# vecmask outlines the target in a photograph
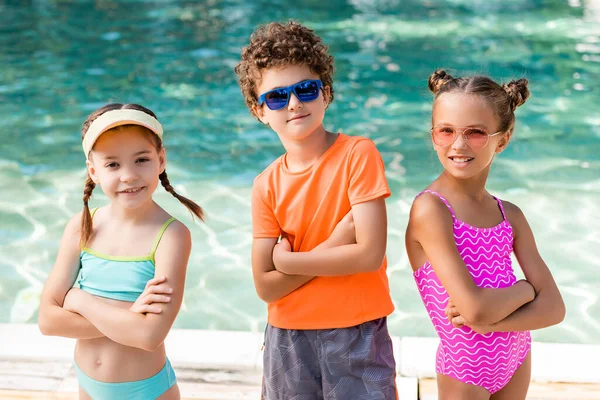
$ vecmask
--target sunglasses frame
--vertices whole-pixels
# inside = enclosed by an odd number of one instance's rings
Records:
[[[457,128],[450,126],[443,125],[430,128],[431,137],[434,144],[440,147],[447,147],[453,144],[457,139],[459,135],[459,132],[467,146],[471,148],[479,149],[484,148],[489,144],[490,137],[496,136],[505,132],[501,131],[491,134],[486,132],[487,136],[487,141],[483,146],[479,147],[474,147],[469,144],[469,141],[465,135],[465,132],[470,129],[478,129],[476,128],[466,128],[462,129],[462,131]],[[436,143],[434,137],[434,132],[433,134],[434,129],[439,128],[443,128],[441,127],[446,127],[450,128],[455,129],[454,137],[453,137],[452,141],[445,145],[441,145]]]
[[[296,88],[300,85],[304,83],[317,83],[317,92],[319,89],[323,90],[323,82],[319,79],[310,79],[308,80],[304,80],[291,85],[286,87],[277,88],[264,93],[259,96],[258,101],[258,105],[261,106],[265,103],[269,109],[275,111],[280,110],[288,106],[291,96],[292,91],[300,102],[310,102],[316,100],[318,96],[315,99],[307,101],[302,101],[296,91]],[[278,108],[271,108],[266,100],[266,96],[273,92],[281,91],[284,90],[287,94],[287,98],[286,102],[282,107]]]

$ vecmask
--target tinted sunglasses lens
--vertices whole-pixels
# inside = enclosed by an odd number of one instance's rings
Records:
[[[455,130],[450,127],[435,127],[432,132],[432,136],[433,142],[437,145],[442,147],[447,146],[453,142],[455,137]]]
[[[266,94],[265,101],[270,110],[278,110],[284,108],[288,103],[288,92],[283,89],[279,90],[274,90]]]
[[[473,148],[480,148],[485,147],[487,143],[489,138],[487,133],[481,130],[477,129],[467,129],[464,134],[466,138],[468,145]]]
[[[301,82],[295,86],[295,93],[300,101],[307,102],[315,100],[319,95],[319,88],[317,83],[313,81],[308,82]]]

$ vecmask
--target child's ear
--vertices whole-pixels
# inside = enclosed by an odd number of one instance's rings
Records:
[[[498,155],[499,154],[505,150],[512,137],[512,131],[509,131],[502,135],[500,140],[497,145],[495,151]]]
[[[264,111],[262,106],[258,106],[257,104],[252,107],[252,113],[264,124],[268,124],[268,123],[265,117]]]
[[[159,174],[161,174],[165,171],[166,167],[166,149],[163,147],[159,153],[159,167],[160,171]]]
[[[93,163],[88,159],[87,161],[86,159],[86,164],[88,171],[88,173],[92,180],[95,184],[99,184],[99,179],[96,174],[95,168]]]

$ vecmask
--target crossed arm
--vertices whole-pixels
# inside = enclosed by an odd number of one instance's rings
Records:
[[[471,275],[458,251],[454,239],[452,218],[444,204],[435,197],[424,195],[416,199],[411,210],[409,225],[411,236],[407,235],[407,240],[416,240],[423,249],[437,276],[451,298],[453,305],[470,324],[477,325],[492,324],[507,317],[520,307],[534,299],[535,295],[532,285],[525,281],[520,281],[510,287],[494,289],[478,287],[474,282]]]
[[[163,236],[155,257],[156,278],[148,283],[144,292],[130,309],[121,308],[110,304],[90,294],[72,286],[76,278],[79,265],[79,245],[78,220],[77,215],[67,226],[56,263],[45,285],[40,306],[39,323],[42,334],[87,339],[105,336],[121,344],[152,351],[161,345],[172,325],[182,302],[186,268],[191,248],[191,241],[189,230],[182,224],[177,221],[171,224]],[[168,279],[170,288],[159,284]],[[164,292],[171,293],[168,297],[162,296]],[[159,307],[156,302],[165,303]]]
[[[380,268],[385,255],[387,239],[387,219],[385,199],[381,197],[374,200],[354,205],[351,210],[355,231],[355,241],[342,243],[335,246],[327,246],[319,247],[307,252],[292,252],[290,246],[284,241],[275,247],[273,254],[273,260],[277,270],[286,274],[293,275],[337,276],[376,271]]]
[[[61,240],[56,261],[43,288],[39,309],[38,324],[41,332],[45,335],[66,337],[80,339],[91,339],[105,336],[96,327],[80,314],[66,310],[63,305],[66,294],[72,287],[78,273],[80,248],[79,243],[79,223],[81,219],[81,212],[71,218],[66,227]]]
[[[255,287],[260,298],[267,303],[277,301],[308,282],[316,276],[346,275],[361,272],[373,271],[379,269],[385,253],[387,230],[387,220],[384,198],[355,205],[349,213],[339,222],[329,238],[309,252],[292,252],[289,242],[284,237],[278,245],[277,238],[254,238],[252,249],[252,265]]]
[[[522,211],[516,206],[508,202],[504,202],[506,212],[514,232],[514,252],[528,282],[534,287],[536,295],[534,300],[516,309],[509,315],[502,319],[485,324],[472,323],[467,317],[461,315],[459,306],[453,311],[451,306],[447,311],[448,316],[455,326],[466,324],[481,333],[493,331],[520,331],[540,329],[560,323],[565,317],[566,309],[561,295],[549,269],[539,254],[532,231]]]

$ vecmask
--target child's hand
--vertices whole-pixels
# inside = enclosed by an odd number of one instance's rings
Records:
[[[77,313],[76,305],[77,305],[79,301],[78,297],[82,292],[82,290],[78,288],[74,287],[67,292],[63,304],[63,309],[64,309],[71,312]]]
[[[292,250],[291,244],[287,238],[286,236],[282,237],[280,241],[276,244],[275,248],[278,248],[279,251],[289,252],[293,251]]]
[[[282,237],[280,241],[274,246],[273,253],[273,259],[277,258],[276,257],[276,254],[279,254],[283,252],[292,252],[292,248],[290,243],[288,239],[286,237]]]
[[[172,294],[172,289],[165,284],[160,284],[166,281],[166,277],[156,277],[148,281],[143,292],[137,299],[134,304],[130,307],[130,311],[142,314],[151,313],[159,314],[163,310],[155,303],[166,303],[170,302],[171,297],[167,294]]]
[[[447,305],[444,311],[445,315],[455,328],[460,328],[464,326],[468,326],[468,321],[461,315],[459,310],[453,303],[449,297]]]
[[[339,246],[352,244],[356,244],[356,232],[354,223],[353,218],[352,211],[349,211],[336,226],[333,231],[328,240],[333,242],[334,246]]]
[[[285,272],[277,268],[277,265],[281,259],[280,257],[285,253],[292,252],[292,248],[290,243],[288,239],[284,236],[274,247],[272,256],[274,265],[277,270],[281,272]]]
[[[478,325],[472,324],[463,317],[460,312],[453,303],[450,298],[444,312],[448,319],[453,325],[456,328],[462,328],[463,326],[467,326],[477,333],[482,334],[488,333],[492,331],[492,327],[489,325]]]
[[[466,324],[466,320],[461,316],[460,312],[457,307],[453,303],[449,297],[447,305],[444,312],[449,321],[453,324],[455,328],[459,328]],[[456,324],[455,320],[456,318]]]

